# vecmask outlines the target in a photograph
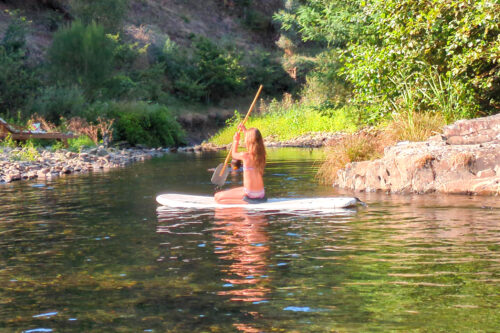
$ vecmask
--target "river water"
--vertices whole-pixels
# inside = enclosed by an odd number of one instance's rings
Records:
[[[435,331],[458,332],[471,331],[492,332],[500,330],[500,206],[498,197],[477,197],[436,195],[404,196],[377,194],[357,194],[369,206],[341,212],[295,214],[283,212],[251,213],[238,209],[183,211],[157,210],[155,195],[165,192],[213,194],[209,169],[224,160],[223,152],[198,155],[178,153],[109,172],[65,177],[49,182],[19,182],[0,186],[0,332],[340,332]],[[353,195],[317,184],[313,177],[323,154],[320,150],[270,149],[265,179],[268,197],[293,197]],[[234,176],[230,185],[238,184],[240,177]]]

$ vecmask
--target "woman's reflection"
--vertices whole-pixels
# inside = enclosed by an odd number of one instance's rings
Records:
[[[268,238],[266,230],[267,224],[266,217],[262,214],[256,214],[247,212],[244,208],[231,208],[217,209],[215,212],[215,253],[219,255],[220,259],[230,261],[229,266],[226,266],[221,269],[226,276],[223,280],[229,286],[234,288],[226,291],[220,291],[218,295],[229,295],[232,301],[259,302],[266,300],[269,289],[265,287],[267,279],[266,270],[268,266],[269,248]]]

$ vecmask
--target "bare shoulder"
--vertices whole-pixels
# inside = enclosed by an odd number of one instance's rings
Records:
[[[233,153],[232,155],[234,159],[242,160],[244,163],[247,162],[250,157],[250,154],[247,152],[235,152],[237,153]]]
[[[250,158],[250,154],[247,152],[242,152],[241,159],[244,161],[242,162],[247,162]]]

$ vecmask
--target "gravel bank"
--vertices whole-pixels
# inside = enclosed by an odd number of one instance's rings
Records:
[[[163,149],[122,149],[106,148],[102,147],[90,149],[86,149],[79,153],[68,151],[63,149],[55,151],[44,149],[38,149],[29,151],[25,148],[16,148],[0,147],[0,183],[9,183],[13,181],[35,179],[51,179],[65,174],[84,173],[95,170],[105,170],[119,167],[123,167],[137,161],[142,161],[157,156],[161,156],[170,150]]]

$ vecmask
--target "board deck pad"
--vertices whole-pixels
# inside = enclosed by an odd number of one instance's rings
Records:
[[[216,208],[241,207],[254,210],[311,210],[334,209],[341,209],[354,207],[358,204],[358,199],[351,197],[332,197],[310,198],[270,198],[266,203],[250,204],[220,204],[216,203],[213,196],[204,196],[170,193],[157,196],[156,200],[160,205],[175,208],[205,209]]]

